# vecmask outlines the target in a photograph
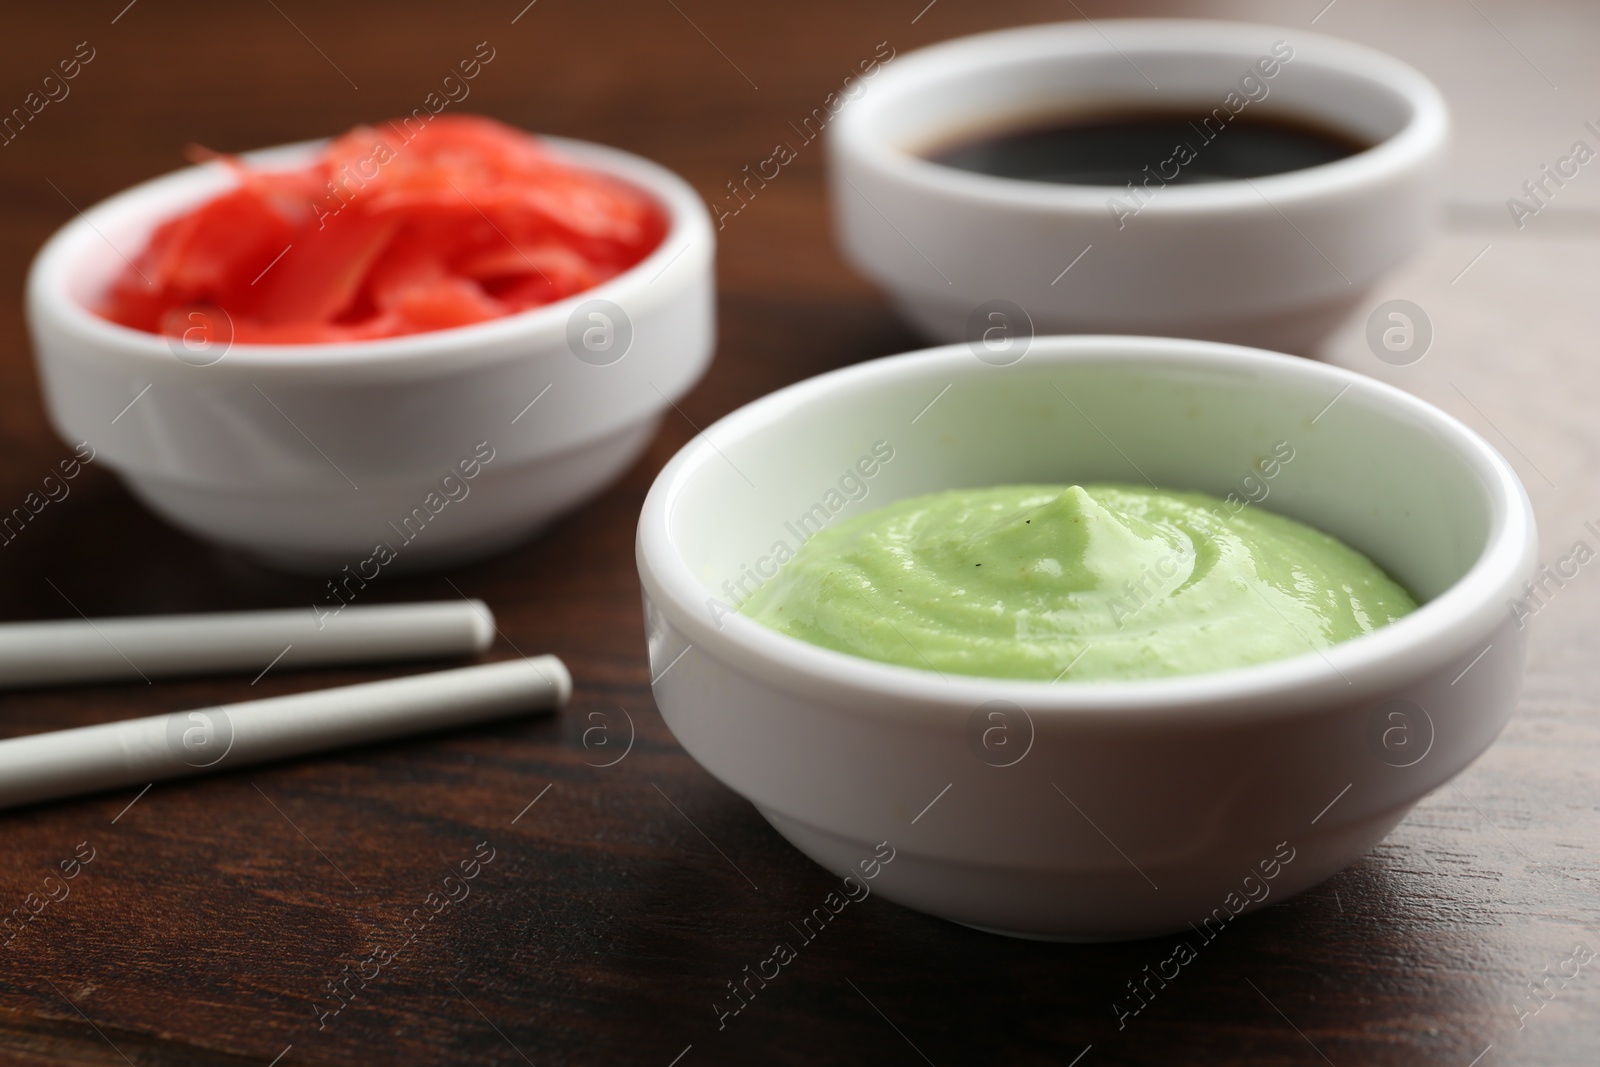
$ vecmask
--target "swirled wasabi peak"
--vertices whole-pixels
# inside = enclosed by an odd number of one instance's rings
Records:
[[[1252,505],[1234,513],[1207,495],[1095,483],[1088,486],[1010,486],[955,490],[900,501],[826,529],[810,538],[784,567],[741,606],[741,612],[774,629],[814,644],[878,661],[946,673],[1032,680],[1097,681],[1162,677],[1240,667],[1321,649],[1381,627],[1417,608],[1412,597],[1365,556],[1307,525]]]

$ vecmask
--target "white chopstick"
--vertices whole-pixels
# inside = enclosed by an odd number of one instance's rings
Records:
[[[268,668],[295,669],[320,665],[477,654],[489,648],[495,633],[494,618],[483,601],[461,601],[349,607],[320,616],[310,608],[265,611],[84,619],[0,624],[0,688],[144,679],[234,671],[263,672]]]
[[[558,657],[540,656],[41,734],[0,741],[0,809],[243,766],[563,706],[571,696],[571,676]]]

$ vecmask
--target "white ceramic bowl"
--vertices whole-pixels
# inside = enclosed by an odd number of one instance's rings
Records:
[[[796,847],[834,872],[856,871],[884,841],[895,856],[872,885],[889,899],[963,923],[1024,936],[1092,940],[1150,936],[1275,900],[1323,880],[1371,849],[1421,797],[1461,771],[1492,742],[1512,713],[1521,680],[1525,638],[1505,607],[1535,567],[1536,533],[1529,500],[1511,468],[1487,443],[1449,416],[1397,389],[1318,362],[1212,343],[1148,337],[1041,337],[1020,364],[994,369],[956,345],[869,362],[798,383],[733,412],[683,449],[660,474],[644,505],[637,542],[656,701],[676,738],[710,773],[751,802]],[[960,486],[1142,479],[1167,487],[1246,495],[1360,548],[1420,597],[1420,610],[1380,630],[1321,652],[1219,673],[1146,681],[1047,684],[938,674],[865,660],[804,643],[727,610],[798,543],[797,523],[834,521],[910,496]],[[1253,466],[1283,440],[1295,455],[1268,480]]]
[[[219,164],[191,168],[142,184],[91,208],[54,235],[35,259],[28,282],[28,317],[50,418],[68,441],[88,441],[144,503],[182,529],[293,569],[333,574],[347,564],[355,571],[385,542],[395,556],[380,565],[413,570],[485,555],[520,541],[605,486],[643,452],[670,402],[687,391],[708,366],[714,346],[714,237],[701,198],[672,172],[630,153],[584,142],[544,138],[564,158],[632,183],[655,197],[669,214],[669,232],[655,252],[625,273],[558,303],[486,323],[405,337],[343,344],[235,345],[203,351],[105,321],[87,309],[161,221],[229,187],[230,177]],[[319,145],[302,143],[250,155],[265,165],[302,163]],[[608,343],[603,322],[587,318],[593,299],[615,304],[608,351],[582,347],[583,330],[594,326],[591,348]]]
[[[1436,223],[1448,119],[1441,95],[1419,72],[1372,49],[1296,29],[1196,20],[1117,20],[1031,26],[957,39],[902,56],[881,72],[829,127],[832,198],[838,240],[848,260],[890,292],[907,318],[936,341],[972,340],[995,325],[1025,333],[1028,321],[996,320],[978,308],[1000,299],[1022,308],[1036,333],[1113,332],[1198,337],[1306,353],[1358,303],[1371,283],[1415,250]],[[1104,186],[1062,185],[981,175],[928,162],[920,153],[986,131],[998,132],[1074,111],[1135,107],[1233,111],[1243,77],[1281,41],[1294,53],[1268,80],[1259,74],[1239,114],[1296,115],[1375,143],[1375,148],[1330,164],[1244,181],[1161,187],[1159,171],[1176,172],[1157,158],[1148,196]],[[1138,212],[1113,209],[1113,196]]]

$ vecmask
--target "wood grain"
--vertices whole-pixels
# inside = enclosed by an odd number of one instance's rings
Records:
[[[1374,853],[1327,883],[1233,926],[1122,1029],[1110,1007],[1130,980],[1171,952],[1168,940],[1078,948],[985,936],[872,899],[851,908],[722,1030],[711,1003],[828,891],[832,878],[781,841],[748,805],[703,773],[674,742],[651,702],[631,538],[650,478],[699,426],[785,382],[919,344],[831,248],[818,145],[810,145],[720,232],[721,340],[716,366],[626,478],[533,543],[479,567],[373,584],[374,602],[481,595],[503,630],[492,656],[553,651],[572,667],[578,690],[564,714],[150,789],[0,814],[0,910],[36,907],[48,874],[86,843],[95,858],[0,951],[0,1062],[24,1064],[625,1064],[1169,1064],[1573,1065],[1600,1061],[1600,977],[1586,968],[1533,1016],[1527,987],[1583,943],[1600,948],[1596,861],[1600,580],[1586,572],[1538,615],[1522,711],[1490,754],[1423,804]],[[884,40],[898,50],[987,27],[1060,17],[1047,3],[744,4],[725,1],[315,5],[296,0],[229,6],[118,1],[7,10],[0,40],[0,108],[9,109],[82,40],[97,50],[71,88],[0,152],[0,398],[0,506],[20,500],[68,449],[47,427],[17,299],[31,253],[75,209],[179,164],[188,142],[234,151],[315,136],[411,109],[480,40],[498,49],[466,106],[533,129],[615,143],[678,169],[712,202]],[[1357,321],[1331,343],[1326,358],[1390,379],[1454,411],[1504,449],[1530,485],[1553,559],[1600,513],[1594,294],[1596,233],[1558,218],[1522,235],[1499,222],[1448,233],[1373,296],[1415,299],[1435,319],[1436,349],[1412,368],[1385,368],[1366,350]],[[321,583],[277,574],[191,540],[147,514],[106,471],[92,467],[0,553],[0,614],[17,619],[310,604]],[[410,666],[0,694],[0,735],[7,736],[385,676]],[[444,878],[485,843],[494,853],[461,901],[438,905]],[[1345,0],[1344,31],[1382,44],[1383,11]],[[358,971],[370,977],[336,1016],[329,984]],[[1447,36],[1479,16],[1452,8],[1434,24]],[[1523,13],[1541,32],[1563,12],[1547,4]],[[613,748],[584,747],[583,731],[605,723]],[[1473,38],[1455,63],[1502,43]],[[1494,248],[1454,284],[1452,278],[1484,244]],[[1126,9],[1086,4],[1092,18]]]

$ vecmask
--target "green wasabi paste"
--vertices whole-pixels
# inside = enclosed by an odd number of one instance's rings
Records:
[[[1379,628],[1418,607],[1411,595],[1362,554],[1302,523],[1251,505],[1230,515],[1214,496],[1107,484],[1082,486],[1027,485],[955,490],[900,501],[840,523],[813,535],[787,564],[739,607],[743,613],[774,629],[814,644],[878,661],[934,671],[1010,679],[1093,681],[1153,678],[1234,668],[1321,649]]]

